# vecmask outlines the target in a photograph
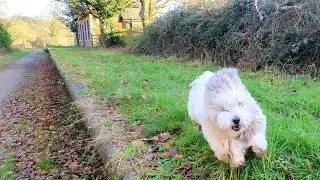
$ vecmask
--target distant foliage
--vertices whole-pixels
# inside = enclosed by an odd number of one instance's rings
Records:
[[[55,45],[67,46],[74,45],[74,35],[71,31],[64,23],[64,22],[57,17],[53,17],[46,19],[33,18],[17,16],[15,16],[4,20],[4,22],[10,35],[12,39],[12,47],[19,47],[23,48],[28,47],[44,47],[46,44]]]
[[[204,9],[203,7],[183,8],[171,12],[165,16],[158,19],[158,21],[148,26],[144,33],[137,41],[134,51],[139,53],[165,55],[173,55],[190,58],[210,59],[222,65],[235,65],[241,68],[252,69],[258,69],[271,66],[281,68],[293,73],[302,72],[306,72],[314,74],[320,74],[320,2],[312,0],[263,0],[259,1],[259,12],[252,0],[233,0],[223,6],[216,9]],[[258,12],[262,15],[263,19],[260,19]]]
[[[0,22],[0,48],[4,48],[6,49],[10,47],[11,43],[12,43],[11,38],[4,25]]]

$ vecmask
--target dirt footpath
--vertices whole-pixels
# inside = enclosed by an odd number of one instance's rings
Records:
[[[0,69],[0,102],[1,102],[8,96],[14,92],[23,81],[24,81],[28,74],[30,74],[32,71],[37,59],[39,59],[39,52],[41,51],[37,51],[29,54],[14,63],[10,65]]]
[[[1,117],[2,111],[4,106],[3,105],[5,99],[8,99],[15,94],[15,92],[21,84],[22,82],[26,80],[28,74],[31,74],[35,66],[36,60],[40,58],[39,53],[39,51],[35,51],[23,57],[19,60],[3,68],[0,68],[0,123],[0,145],[1,143],[0,150],[0,159],[2,159],[8,156],[8,154],[5,149],[4,144],[5,146],[5,140],[3,139],[4,135],[3,129],[4,122],[3,124],[4,119],[2,118]]]
[[[30,54],[13,64],[4,69],[0,70],[0,96],[2,112],[0,114],[0,179],[106,179],[105,170],[101,160],[92,146],[91,140],[87,132],[81,119],[82,117],[73,103],[67,92],[63,82],[48,55],[38,51]]]

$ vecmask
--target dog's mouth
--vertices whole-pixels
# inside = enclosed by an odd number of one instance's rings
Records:
[[[232,126],[232,129],[235,131],[239,131],[241,128],[241,126],[239,125],[236,125]]]

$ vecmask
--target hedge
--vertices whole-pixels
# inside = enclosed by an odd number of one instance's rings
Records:
[[[213,61],[222,65],[234,65],[240,68],[251,69],[255,70],[267,67],[276,67],[291,73],[301,72],[319,76],[320,60],[320,2],[312,0],[269,0],[259,1],[258,10],[252,0],[232,0],[221,8],[209,9],[195,7],[191,8],[180,8],[170,12],[147,27],[145,31],[136,42],[133,51],[139,53],[167,56],[176,56],[194,59],[208,59]],[[261,19],[258,12],[262,15]]]

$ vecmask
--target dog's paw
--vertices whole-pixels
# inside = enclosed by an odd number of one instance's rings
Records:
[[[239,157],[235,158],[232,158],[230,163],[230,167],[235,168],[241,168],[243,166],[245,162],[245,158],[243,157]]]
[[[218,160],[222,161],[228,164],[230,161],[230,159],[228,155],[227,154],[223,154],[215,153],[216,156]]]
[[[266,152],[266,150],[261,149],[257,147],[252,147],[252,151],[256,154],[259,159],[263,159],[264,156]]]

